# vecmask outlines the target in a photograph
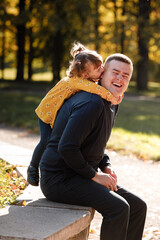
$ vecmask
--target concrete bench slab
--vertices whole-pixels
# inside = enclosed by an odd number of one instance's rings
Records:
[[[44,239],[48,240],[52,239],[53,240],[63,240],[68,239],[76,235],[85,230],[89,223],[91,219],[91,215],[89,211],[83,210],[76,210],[45,207],[38,207],[26,206],[28,207],[14,206],[13,205],[5,208],[0,211],[0,239],[36,240]]]

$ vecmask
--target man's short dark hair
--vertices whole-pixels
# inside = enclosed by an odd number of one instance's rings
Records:
[[[123,62],[128,64],[132,66],[133,69],[133,64],[130,58],[123,54],[119,53],[114,53],[116,54],[113,54],[107,57],[107,60],[106,58],[105,63],[108,63],[112,61],[113,60],[115,60]]]

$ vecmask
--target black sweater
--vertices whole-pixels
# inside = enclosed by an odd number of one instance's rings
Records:
[[[108,156],[104,154],[106,144],[110,136],[118,106],[111,105],[111,103],[104,100],[98,95],[81,91],[73,96],[65,102],[59,111],[52,131],[51,136],[46,149],[42,157],[40,164],[42,179],[46,177],[48,172],[52,173],[55,182],[65,178],[69,178],[76,174],[77,174],[90,179],[94,177],[97,170],[99,167],[102,171],[105,166],[110,164]]]

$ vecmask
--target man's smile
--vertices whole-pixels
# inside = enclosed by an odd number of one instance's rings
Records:
[[[114,86],[119,88],[123,86],[122,85],[117,83],[113,83]]]

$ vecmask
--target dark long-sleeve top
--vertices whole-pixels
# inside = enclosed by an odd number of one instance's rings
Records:
[[[104,154],[106,144],[110,136],[118,106],[114,106],[109,102],[103,99],[98,95],[81,91],[73,96],[65,102],[59,111],[46,149],[41,159],[40,165],[42,177],[43,179],[47,172],[52,172],[53,178],[55,177],[55,182],[60,179],[69,178],[74,175],[78,174],[86,178],[90,179],[94,177],[97,170],[99,168],[103,171],[104,167],[110,164],[108,156]]]

